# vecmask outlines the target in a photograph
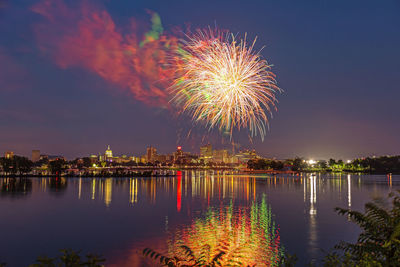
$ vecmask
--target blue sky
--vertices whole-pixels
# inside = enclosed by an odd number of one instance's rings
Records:
[[[190,24],[192,29],[214,25],[241,34],[247,33],[250,38],[258,37],[257,45],[264,48],[261,53],[274,67],[279,86],[285,91],[279,95],[278,112],[274,112],[264,143],[257,136],[251,143],[245,131],[235,135],[242,147],[255,148],[261,155],[282,158],[297,156],[320,158],[336,157],[346,159],[364,155],[400,154],[399,98],[400,42],[400,3],[396,1],[185,1],[122,1],[85,1],[90,15],[91,8],[109,14],[119,31],[129,35],[129,25],[132,19],[138,22],[139,32],[146,31],[150,20],[148,9],[160,15],[165,31],[170,33],[176,27],[183,28]],[[0,1],[0,151],[11,150],[28,156],[33,148],[49,154],[63,154],[69,158],[101,152],[110,144],[116,154],[143,154],[147,145],[156,146],[161,153],[172,152],[179,144],[186,150],[197,152],[200,143],[210,142],[220,147],[230,142],[216,133],[210,135],[201,127],[195,127],[190,138],[185,137],[192,123],[187,119],[175,116],[161,106],[150,106],[139,100],[120,84],[111,82],[84,65],[61,67],[48,50],[40,49],[44,42],[54,38],[52,31],[58,32],[58,24],[49,24],[50,32],[41,32],[41,42],[38,38],[37,25],[45,23],[42,17],[31,10],[33,5],[63,1],[18,1]],[[76,1],[64,1],[70,10],[80,10]],[[75,25],[77,17],[67,15],[65,25]],[[72,32],[78,29],[72,26],[67,31]]]

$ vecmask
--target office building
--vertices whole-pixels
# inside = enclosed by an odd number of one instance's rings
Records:
[[[31,158],[32,162],[36,162],[40,160],[40,150],[32,150],[32,156]]]

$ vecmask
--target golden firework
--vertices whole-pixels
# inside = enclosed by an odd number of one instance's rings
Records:
[[[245,38],[238,40],[231,34],[210,30],[199,30],[182,41],[182,45],[178,49],[179,59],[177,74],[172,87],[172,101],[176,103],[182,113],[189,114],[195,122],[205,122],[210,129],[215,127],[224,132],[229,132],[231,137],[234,129],[248,128],[253,136],[259,134],[263,140],[266,133],[266,127],[269,123],[267,114],[277,107],[275,93],[281,91],[276,82],[275,77],[271,70],[271,66],[261,56],[259,52],[253,52],[256,39],[248,46]]]

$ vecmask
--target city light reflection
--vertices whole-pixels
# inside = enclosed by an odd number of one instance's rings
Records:
[[[197,259],[205,255],[207,262],[221,251],[225,253],[221,260],[221,265],[235,264],[235,266],[240,266],[244,264],[247,266],[278,266],[279,261],[283,253],[280,241],[279,230],[276,226],[271,212],[271,208],[266,204],[265,194],[260,202],[253,201],[250,207],[236,207],[231,200],[229,206],[217,208],[210,208],[206,213],[204,217],[196,218],[191,225],[179,228],[175,232],[171,234],[168,242],[168,255],[171,257],[177,256],[184,259],[186,254],[181,248],[182,245],[189,247]],[[190,259],[185,263],[190,265]],[[206,248],[207,253],[203,254]]]
[[[137,198],[138,187],[137,184],[137,179],[131,179],[133,178],[129,179],[130,187],[130,203],[133,204],[137,202],[138,201]]]
[[[82,178],[79,178],[79,182],[78,193],[78,199],[81,199],[82,185]]]
[[[316,258],[317,252],[316,248],[318,247],[318,240],[317,217],[316,219],[317,213],[317,191],[316,176],[312,173],[308,179],[307,180],[310,191],[309,189],[309,242],[310,254],[314,257],[312,258]],[[306,186],[306,184],[304,188],[308,188]]]
[[[181,208],[182,191],[182,175],[181,171],[178,171],[177,174],[177,205],[177,211],[180,212]]]
[[[349,173],[347,176],[348,195],[348,208],[351,209],[351,200],[352,202],[351,195],[351,176]]]
[[[107,178],[105,181],[104,192],[105,190],[104,204],[105,202],[106,206],[109,206],[112,200],[112,178]]]
[[[95,199],[96,187],[96,179],[92,179],[92,195],[91,199],[94,200]]]

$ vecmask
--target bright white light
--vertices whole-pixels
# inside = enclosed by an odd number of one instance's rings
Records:
[[[347,163],[351,163],[351,160],[347,160]]]
[[[316,164],[316,161],[311,159],[309,161],[308,159],[308,164],[312,165]]]

